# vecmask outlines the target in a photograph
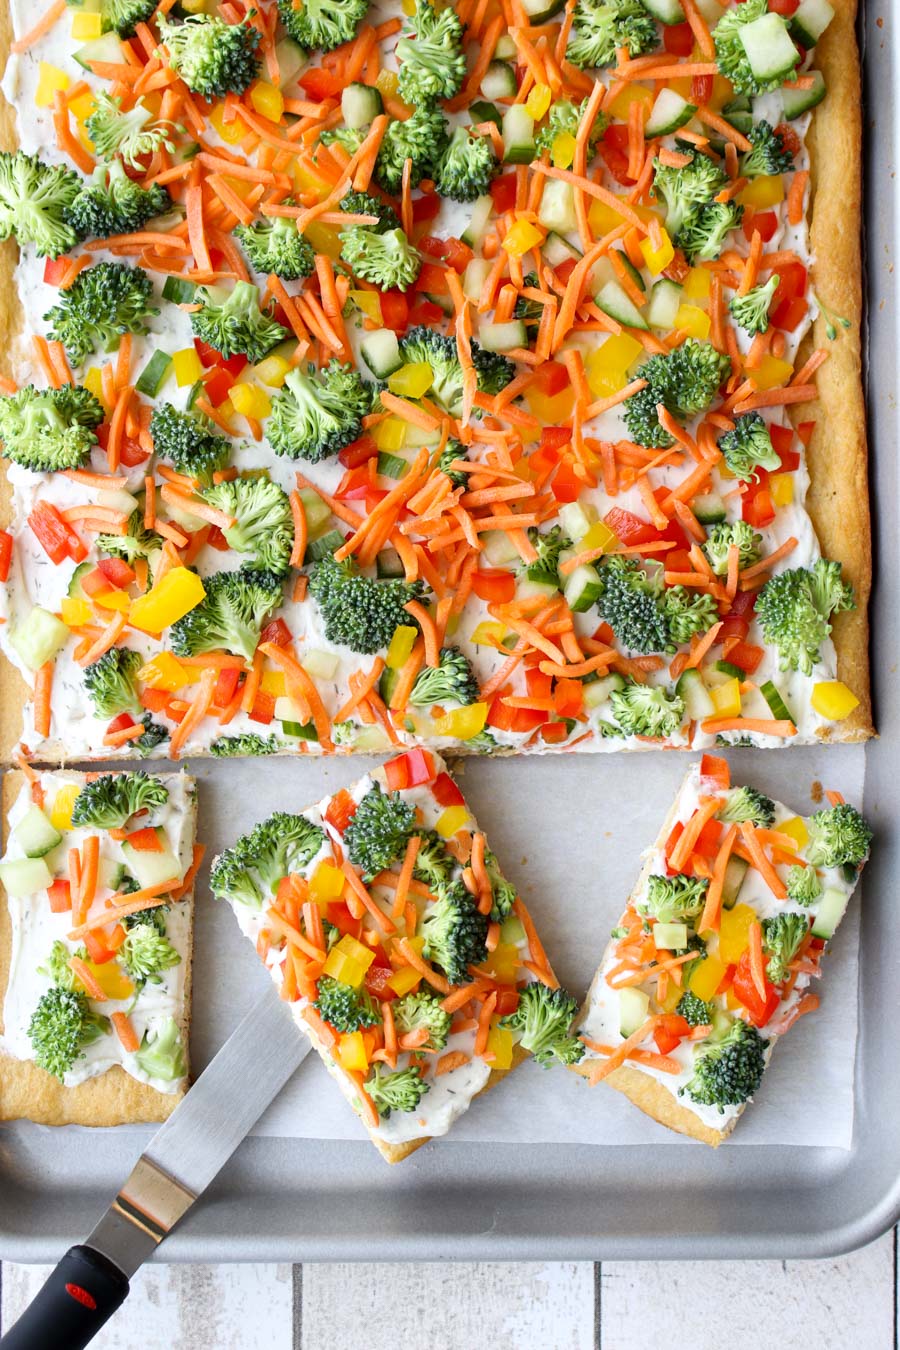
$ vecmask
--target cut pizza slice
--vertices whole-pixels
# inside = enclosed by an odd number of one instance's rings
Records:
[[[194,880],[203,850],[195,842],[196,789],[185,774],[32,772],[9,775],[3,784],[7,840],[0,870],[4,899],[0,906],[0,1119],[26,1118],[42,1124],[112,1125],[166,1119],[186,1091]]]
[[[868,854],[872,833],[860,813],[835,793],[828,793],[829,805],[805,819],[750,786],[731,787],[728,762],[708,754],[689,772],[620,919],[586,999],[578,1027],[588,1053],[574,1068],[592,1084],[604,1079],[661,1124],[716,1147],[726,1137],[758,1089],[775,1045],[799,1017],[819,1006],[809,984],[819,976],[822,953],[845,912]]]
[[[216,859],[210,876],[213,893],[230,903],[240,925],[293,1009],[297,1025],[311,1040],[384,1158],[398,1162],[433,1136],[445,1134],[475,1098],[531,1053],[543,1065],[576,1063],[585,1049],[569,1030],[578,1005],[559,985],[524,903],[504,874],[457,786],[436,754],[417,749],[395,758],[357,782],[296,815],[282,812],[259,824]]]

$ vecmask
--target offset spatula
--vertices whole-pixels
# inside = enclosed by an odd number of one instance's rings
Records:
[[[239,1025],[169,1118],[155,1134],[120,1191],[83,1245],[74,1246],[65,1254],[29,1308],[0,1342],[1,1350],[83,1350],[122,1303],[129,1291],[129,1280],[203,1192],[307,1054],[311,1044],[298,1033],[287,1006],[269,990]]]

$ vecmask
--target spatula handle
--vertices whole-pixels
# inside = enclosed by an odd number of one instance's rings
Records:
[[[83,1350],[122,1303],[129,1291],[129,1281],[116,1266],[101,1254],[86,1246],[73,1246],[61,1259],[36,1297],[12,1328],[0,1340],[0,1350]]]

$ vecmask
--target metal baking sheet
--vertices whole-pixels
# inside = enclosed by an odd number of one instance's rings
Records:
[[[874,692],[881,739],[867,747],[866,810],[877,829],[878,848],[866,875],[861,927],[859,1030],[851,1149],[746,1145],[713,1151],[676,1142],[615,1146],[469,1144],[443,1139],[390,1170],[366,1143],[252,1137],[161,1252],[167,1261],[314,1260],[381,1259],[572,1259],[821,1257],[868,1243],[900,1216],[900,1091],[887,997],[897,999],[890,954],[900,939],[900,912],[889,880],[900,874],[900,844],[892,826],[898,815],[897,749],[900,742],[899,632],[895,578],[900,574],[897,387],[898,315],[894,266],[898,213],[895,149],[900,137],[894,93],[900,68],[900,39],[886,0],[865,6],[863,34],[869,114],[866,140],[869,315],[869,408],[877,564],[872,616]],[[570,895],[583,890],[585,851],[573,846],[579,834],[602,864],[591,891],[613,913],[634,878],[638,859],[619,856],[614,837],[616,802],[626,800],[651,840],[687,763],[676,753],[604,759],[468,762],[463,781],[482,822],[514,866],[538,847],[517,800],[546,802],[551,836]],[[89,1229],[139,1152],[141,1133],[104,1131],[92,1141],[88,1177],[82,1133],[0,1127],[0,1257],[22,1261],[48,1261]],[[269,799],[247,802],[247,766],[230,761],[200,766],[201,831],[214,850],[241,822],[291,802],[306,803],[362,771],[365,762],[300,763],[275,766]],[[194,1066],[202,1068],[266,978],[253,962],[241,962],[241,992],[235,993],[233,919],[199,887],[196,951],[209,968],[214,995],[196,1002],[193,1042]],[[731,753],[735,777],[756,777],[784,800],[806,802],[814,766],[809,750]],[[562,918],[554,953],[561,977],[580,993],[599,953],[579,952],[576,929]],[[828,778],[838,784],[852,747],[833,747]],[[553,901],[525,892],[538,914],[557,911]]]

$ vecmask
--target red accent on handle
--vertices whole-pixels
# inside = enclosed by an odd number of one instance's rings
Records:
[[[85,1307],[93,1311],[97,1309],[97,1303],[93,1296],[81,1286],[73,1283],[66,1283],[65,1288],[67,1294]]]

